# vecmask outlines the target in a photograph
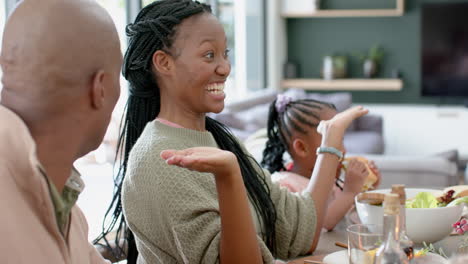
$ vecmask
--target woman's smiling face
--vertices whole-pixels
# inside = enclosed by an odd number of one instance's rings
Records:
[[[169,87],[172,99],[189,111],[196,113],[206,113],[211,112],[218,113],[222,111],[224,107],[224,84],[230,72],[231,67],[228,58],[227,42],[224,30],[217,18],[208,13],[204,13],[186,19],[177,27],[177,31],[173,45],[170,52],[173,58],[174,68],[171,80],[174,87]]]

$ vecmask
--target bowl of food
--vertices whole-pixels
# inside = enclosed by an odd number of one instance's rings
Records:
[[[441,240],[450,234],[453,229],[452,224],[458,221],[462,215],[464,205],[468,200],[468,196],[462,197],[457,195],[462,192],[451,191],[448,189],[442,190],[415,188],[406,188],[406,221],[407,235],[413,242],[418,244],[423,242],[432,243]],[[381,204],[383,194],[389,193],[392,189],[383,189],[366,192],[356,196],[355,201],[356,208],[360,221],[365,224],[383,224],[383,208]]]

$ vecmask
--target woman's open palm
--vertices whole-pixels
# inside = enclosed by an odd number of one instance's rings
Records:
[[[182,150],[165,150],[161,152],[161,157],[170,165],[174,165],[196,171],[203,172],[209,172],[215,174],[215,176],[239,172],[239,167],[236,156],[231,152],[211,147],[195,147]]]

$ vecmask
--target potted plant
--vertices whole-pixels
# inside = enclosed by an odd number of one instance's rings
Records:
[[[376,44],[370,48],[367,54],[357,53],[355,56],[362,62],[363,70],[364,77],[368,78],[372,78],[376,76],[377,76],[382,60],[384,56],[384,52],[383,48],[379,45]]]
[[[323,58],[323,64],[321,74],[324,79],[328,80],[340,78],[345,78],[347,75],[347,56],[345,55],[328,55]]]

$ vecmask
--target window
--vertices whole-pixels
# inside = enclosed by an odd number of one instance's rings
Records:
[[[127,14],[125,0],[96,0],[100,5],[105,8],[112,18],[115,24],[119,36],[121,47],[122,53],[125,53],[127,46],[127,39],[125,30],[127,23]],[[115,110],[114,115],[119,115],[119,118],[123,112],[123,106],[127,98],[127,90],[128,85],[126,80],[121,75],[121,96]]]
[[[262,0],[211,0],[207,1],[212,5],[215,13],[224,27],[228,40],[228,46],[231,51],[230,56],[232,67],[231,73],[226,83],[225,91],[227,96],[226,101],[229,102],[241,100],[258,91],[266,88],[265,75],[265,36],[264,11],[266,8],[266,1]]]
[[[235,78],[236,82],[235,87],[235,91],[231,92],[233,101],[239,100],[256,92],[266,88],[266,64],[265,47],[266,29],[264,21],[265,19],[266,1],[262,0],[244,0],[240,1],[233,1],[234,9],[232,12],[236,14],[236,18],[234,22],[235,29],[234,33],[235,43]]]
[[[119,123],[123,113],[128,94],[128,83],[121,74],[120,82],[121,84],[121,94],[113,113],[109,127],[103,143],[99,148],[86,157],[99,163],[103,163],[107,161],[113,161],[113,152],[114,154],[118,138],[119,127]],[[126,0],[96,0],[100,5],[105,8],[110,15],[114,22],[119,35],[122,53],[126,52],[127,46],[127,39],[125,31],[127,20]]]
[[[121,94],[113,113],[106,135],[103,142],[98,149],[90,153],[78,161],[75,165],[82,174],[82,178],[86,183],[86,187],[77,203],[84,213],[87,219],[89,227],[89,232],[88,237],[90,241],[94,240],[101,232],[103,217],[110,203],[113,192],[113,166],[114,156],[118,137],[120,120],[122,116],[128,93],[128,83],[121,75]],[[96,0],[100,5],[105,8],[110,15],[114,22],[119,35],[122,53],[127,49],[127,39],[125,29],[127,22],[126,0]]]

